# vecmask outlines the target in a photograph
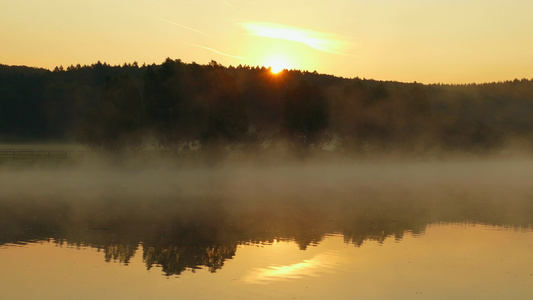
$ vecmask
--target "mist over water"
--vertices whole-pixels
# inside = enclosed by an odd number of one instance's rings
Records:
[[[0,167],[0,254],[9,255],[13,261],[34,261],[28,265],[17,263],[5,269],[9,274],[26,274],[28,268],[55,278],[45,284],[70,295],[81,289],[63,285],[70,278],[81,276],[89,281],[93,273],[107,283],[128,281],[121,293],[131,295],[160,295],[164,298],[179,292],[189,298],[204,298],[216,292],[222,298],[249,297],[267,299],[274,297],[273,292],[322,300],[326,295],[353,296],[353,281],[364,286],[357,292],[369,298],[382,298],[378,283],[397,284],[395,295],[408,300],[422,291],[429,296],[502,295],[499,286],[519,298],[529,293],[528,257],[533,221],[533,187],[530,183],[533,173],[533,159],[527,156],[513,157],[490,157],[458,156],[438,159],[388,158],[347,158],[313,155],[298,158],[282,157],[228,157],[215,163],[202,157],[170,159],[166,157],[90,158],[86,159],[4,163]],[[32,290],[14,289],[6,295],[33,295]],[[97,296],[103,283],[95,282],[87,295]],[[117,263],[125,271],[107,270],[111,262]],[[16,276],[3,289],[21,285]],[[418,275],[434,279],[413,285]],[[454,280],[470,283],[468,287],[460,288],[453,284]],[[153,275],[173,280],[156,284]],[[508,281],[504,274],[518,275],[520,280]],[[492,288],[479,290],[480,285],[490,281]],[[44,292],[44,298],[58,298],[53,292]],[[95,261],[86,267],[84,261]],[[193,286],[205,286],[200,291]]]
[[[125,234],[132,231],[154,235],[151,231],[164,230],[158,235],[172,238],[174,227],[182,227],[181,231],[196,230],[202,226],[209,234],[196,237],[208,241],[224,241],[229,235],[234,242],[270,240],[274,238],[302,239],[302,248],[330,233],[344,233],[348,239],[360,242],[366,238],[382,240],[393,235],[399,239],[406,230],[422,233],[428,224],[444,222],[468,222],[529,228],[533,219],[533,187],[529,184],[533,174],[533,160],[527,157],[490,159],[473,158],[456,160],[394,160],[368,161],[351,159],[325,160],[273,160],[267,163],[254,160],[227,160],[214,166],[204,163],[181,162],[177,160],[160,160],[149,163],[133,162],[111,163],[94,160],[55,167],[49,165],[4,168],[0,173],[0,204],[2,208],[2,242],[67,236],[75,231],[102,229]]]

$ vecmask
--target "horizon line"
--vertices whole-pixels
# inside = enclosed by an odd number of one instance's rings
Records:
[[[429,83],[416,80],[412,81],[403,81],[392,79],[383,79],[369,78],[358,76],[349,77],[321,72],[317,70],[312,71],[304,69],[283,69],[287,71],[298,71],[302,73],[312,73],[317,72],[318,75],[332,76],[337,78],[350,80],[355,79],[370,81],[385,82],[409,84],[419,84],[428,86],[435,85],[463,86],[474,85],[500,84],[517,81],[533,81],[533,77],[529,78],[523,77],[521,78],[517,77],[510,79],[494,81],[472,82],[462,82],[460,83],[456,82],[452,83],[434,82]],[[53,68],[34,66],[22,64],[15,64],[11,65],[2,63],[0,61],[0,66],[15,67],[24,67],[45,70],[52,72],[57,67],[63,67],[65,72],[68,67],[80,65],[82,67],[90,67],[99,63],[111,67],[123,67],[124,64],[131,65],[136,62],[137,62],[139,68],[155,65],[162,65],[166,59],[178,60],[183,62],[185,64],[198,64],[194,61],[188,62],[184,62],[180,59],[173,59],[168,57],[160,63],[149,63],[143,62],[142,64],[137,61],[134,61],[130,63],[126,62],[122,64],[110,64],[104,61],[98,60],[94,63],[90,64],[70,64],[65,67],[61,64],[57,65]],[[250,68],[269,68],[268,66],[240,64],[242,67],[247,66]],[[221,64],[224,68],[239,67],[230,64],[228,66]],[[208,65],[209,61],[204,64],[199,64],[200,65]],[[211,59],[211,61],[216,61],[215,59]]]

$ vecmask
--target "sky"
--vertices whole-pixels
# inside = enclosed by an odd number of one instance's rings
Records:
[[[357,77],[370,79],[430,83],[477,83],[510,80],[517,78],[533,78],[533,1],[527,0],[331,0],[178,0],[90,0],[0,0],[0,64],[33,66],[51,69],[60,65],[92,64],[99,61],[114,65],[134,62],[159,65],[168,57],[190,63],[206,64],[212,60],[226,66],[244,65],[306,70],[350,78]]]

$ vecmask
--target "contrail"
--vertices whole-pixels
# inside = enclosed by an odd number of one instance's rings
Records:
[[[221,0],[222,3],[226,6],[233,11],[237,11],[234,6],[229,3],[229,2],[225,0]]]
[[[209,35],[203,32],[186,26],[169,20],[162,18],[161,19],[167,22],[183,28],[191,31],[199,33],[205,35]]]
[[[242,57],[230,55],[230,54],[223,53],[214,49],[207,47],[191,43],[186,42],[182,42],[186,44],[187,44],[200,48],[208,50],[224,56],[230,57],[243,60],[247,60],[247,59]]]

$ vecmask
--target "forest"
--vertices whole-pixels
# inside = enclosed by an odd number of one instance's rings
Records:
[[[458,85],[406,83],[355,78],[351,79],[298,70],[284,70],[275,75],[268,67],[223,66],[214,61],[204,65],[167,58],[162,64],[140,65],[136,63],[114,66],[99,62],[89,66],[56,67],[53,71],[29,67],[0,65],[0,142],[35,142],[62,141],[77,142],[97,151],[116,153],[145,149],[149,147],[174,150],[233,149],[239,151],[277,151],[281,149],[324,150],[358,154],[391,152],[420,154],[435,151],[463,151],[477,153],[506,150],[515,146],[528,151],[533,147],[533,80],[525,79],[491,83]]]

